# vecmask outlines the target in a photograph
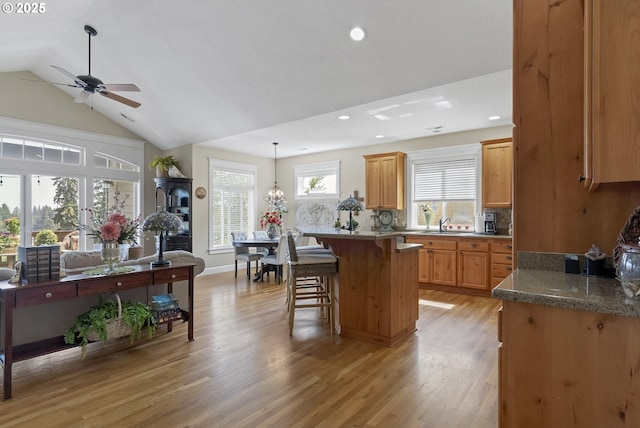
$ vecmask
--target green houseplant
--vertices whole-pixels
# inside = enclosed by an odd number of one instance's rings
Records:
[[[118,303],[111,300],[104,300],[100,297],[98,304],[92,307],[86,312],[77,316],[72,326],[67,329],[64,335],[64,341],[68,344],[78,344],[81,346],[82,358],[84,358],[87,345],[92,337],[96,336],[104,342],[109,338],[109,322],[115,322],[118,318]],[[146,329],[148,338],[152,338],[155,332],[156,325],[156,321],[152,314],[150,306],[144,303],[138,302],[135,303],[127,302],[122,304],[121,322],[131,329],[130,339],[132,343],[141,337],[143,329]]]
[[[170,155],[165,157],[159,156],[155,156],[150,163],[149,166],[150,170],[156,169],[156,177],[168,177],[168,170],[170,166],[174,166],[179,167],[179,162],[172,156],[174,155]]]
[[[47,229],[43,229],[37,233],[34,239],[34,244],[37,246],[50,245],[54,245],[58,243],[58,239],[56,234],[51,230]]]

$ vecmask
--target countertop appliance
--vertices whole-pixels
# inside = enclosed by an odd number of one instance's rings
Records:
[[[485,212],[484,217],[484,234],[496,234],[497,232],[496,212]]]

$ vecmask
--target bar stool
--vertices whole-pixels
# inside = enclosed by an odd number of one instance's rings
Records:
[[[320,308],[326,312],[332,335],[335,329],[334,280],[338,270],[336,257],[329,253],[306,253],[297,254],[294,238],[292,232],[287,232],[287,264],[289,269],[287,283],[287,297],[289,316],[289,335],[292,336],[293,326],[295,315],[295,310],[299,308]]]

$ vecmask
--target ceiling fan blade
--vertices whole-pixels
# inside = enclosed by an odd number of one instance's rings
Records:
[[[40,83],[50,84],[64,86],[72,87],[76,88],[80,86],[77,85],[67,84],[63,83],[51,82],[41,80],[29,79],[25,79],[21,78],[20,80],[33,82]]]
[[[91,94],[85,91],[82,91],[81,93],[77,95],[74,99],[74,103],[83,103],[89,96]]]
[[[105,84],[101,85],[104,86],[105,90],[110,91],[135,91],[139,92],[141,90],[134,84]]]
[[[98,91],[99,94],[106,97],[111,99],[122,103],[131,107],[136,108],[140,106],[141,104],[135,101],[126,98],[107,91],[102,90],[104,91]]]
[[[60,67],[54,66],[56,65],[52,65],[50,66],[57,70],[69,77],[75,82],[78,87],[82,87],[83,88],[87,86],[87,84],[81,80],[80,80],[75,76],[66,70]]]

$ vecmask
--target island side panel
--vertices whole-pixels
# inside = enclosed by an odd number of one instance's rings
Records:
[[[395,342],[416,331],[416,324],[419,314],[419,299],[418,258],[419,250],[416,248],[411,250],[392,253],[391,292],[391,305],[392,309],[391,332]]]
[[[569,427],[621,427],[640,426],[640,342],[638,338],[640,319],[636,318],[503,300],[502,318],[501,396],[500,409],[501,428],[520,428],[550,426]]]
[[[414,267],[415,275],[413,283],[416,289],[404,294],[406,289],[411,287],[403,277],[407,271],[411,274],[412,270],[403,264],[404,257],[413,253],[417,256],[417,251],[402,253],[395,253],[395,239],[350,239],[321,237],[322,242],[329,245],[339,258],[339,309],[340,331],[342,335],[387,346],[393,346],[403,338],[415,331],[415,322],[417,311],[417,271]],[[402,313],[409,308],[409,314]]]

